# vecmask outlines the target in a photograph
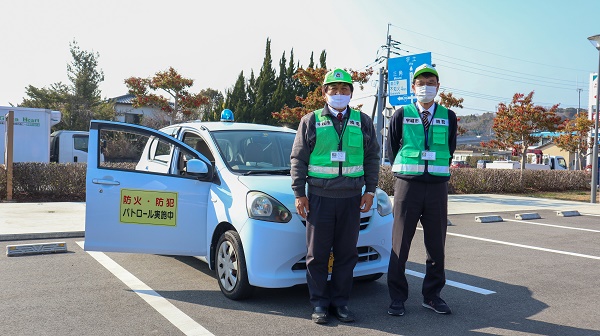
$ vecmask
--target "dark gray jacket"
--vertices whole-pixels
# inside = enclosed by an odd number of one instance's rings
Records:
[[[361,127],[363,134],[364,164],[363,162],[364,176],[358,177],[350,177],[340,176],[330,179],[311,177],[307,176],[309,159],[316,142],[316,135],[315,114],[313,112],[306,115],[301,119],[291,153],[291,166],[292,188],[296,197],[306,196],[306,185],[308,185],[308,193],[330,198],[345,198],[362,194],[362,186],[366,186],[365,192],[375,192],[378,182],[380,163],[380,149],[371,117],[361,112]],[[325,106],[322,112],[323,117],[329,114],[338,133],[340,135],[342,123],[332,116],[328,106]],[[349,115],[349,110],[347,110],[343,118],[347,119]]]

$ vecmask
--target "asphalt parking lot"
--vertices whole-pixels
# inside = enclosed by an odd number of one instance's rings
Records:
[[[570,204],[543,206],[537,200],[526,206],[516,198],[508,201],[515,207],[502,207],[507,211],[495,211],[487,205],[474,207],[484,211],[450,211],[447,244],[447,285],[441,294],[453,310],[452,316],[437,315],[421,306],[420,288],[426,254],[422,242],[422,231],[417,231],[407,266],[411,293],[406,305],[407,313],[401,317],[390,317],[385,312],[389,301],[385,276],[373,283],[355,283],[350,305],[357,315],[357,322],[348,325],[335,320],[322,327],[311,322],[306,286],[281,289],[259,289],[250,300],[235,302],[223,297],[213,274],[204,263],[194,258],[116,253],[92,254],[83,251],[79,244],[85,238],[65,238],[69,253],[32,255],[16,257],[0,256],[0,289],[1,334],[22,335],[36,334],[121,335],[475,335],[600,335],[600,322],[596,308],[600,293],[598,286],[600,259],[600,215],[580,210],[581,216],[567,217],[557,216],[557,209],[573,209]],[[6,245],[57,241],[57,238],[27,241],[1,241],[0,246],[5,251]],[[475,221],[476,216],[500,216],[503,221],[484,223]],[[517,220],[515,214],[539,214],[539,219]],[[131,285],[132,277],[140,281]]]

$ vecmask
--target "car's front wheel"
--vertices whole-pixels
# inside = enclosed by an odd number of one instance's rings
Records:
[[[255,288],[249,284],[244,253],[240,238],[237,232],[231,230],[223,233],[219,239],[217,246],[217,252],[215,256],[216,273],[220,288],[223,294],[228,298],[234,300],[240,300],[249,297]]]

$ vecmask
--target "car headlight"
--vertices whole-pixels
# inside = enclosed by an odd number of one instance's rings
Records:
[[[377,188],[375,194],[376,194],[377,204],[377,210],[380,216],[386,216],[392,213],[392,204],[390,199],[388,195],[381,189]]]
[[[292,217],[290,211],[278,201],[273,198],[272,197],[261,192],[253,191],[248,193],[246,201],[248,214],[250,218],[273,222],[286,223],[290,221]]]

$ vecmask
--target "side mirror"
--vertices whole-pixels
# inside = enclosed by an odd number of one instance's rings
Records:
[[[203,161],[198,159],[191,159],[187,162],[187,166],[186,171],[189,174],[207,174],[208,172],[208,168],[207,164]]]

